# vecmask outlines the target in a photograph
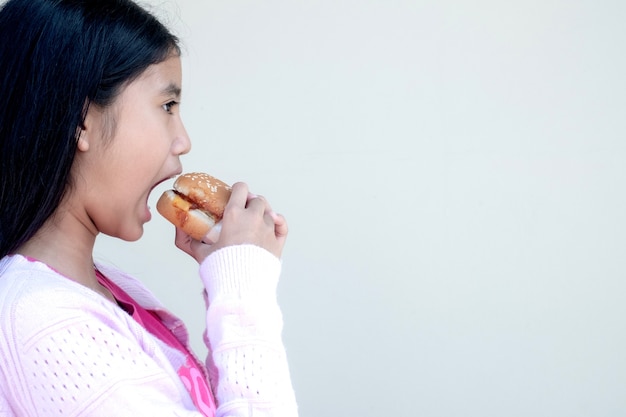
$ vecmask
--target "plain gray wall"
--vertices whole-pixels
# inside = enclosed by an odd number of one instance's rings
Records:
[[[285,319],[284,336],[302,417],[333,416],[478,416],[483,417],[626,416],[626,81],[626,2],[599,0],[506,1],[414,0],[207,0],[154,0],[148,3],[184,41],[184,88],[182,110],[194,147],[183,160],[186,171],[203,170],[230,182],[244,180],[289,219],[290,229],[279,293]],[[103,238],[97,246],[97,258],[120,265],[146,282],[159,297],[188,322],[197,352],[202,354],[203,307],[195,263],[173,246],[173,228],[156,214],[138,243],[125,243]],[[169,182],[152,193],[153,204]]]

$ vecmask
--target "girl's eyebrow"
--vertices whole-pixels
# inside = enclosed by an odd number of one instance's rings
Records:
[[[181,94],[181,88],[175,84],[174,83],[170,83],[169,85],[162,90],[163,95],[169,96],[173,96],[177,98],[179,98]]]

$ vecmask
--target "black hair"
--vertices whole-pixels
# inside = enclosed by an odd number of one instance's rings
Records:
[[[9,0],[0,10],[0,98],[3,102],[0,108],[0,258],[14,251],[32,237],[55,211],[71,183],[70,172],[76,151],[78,137],[89,105],[105,108],[112,104],[123,86],[135,79],[149,66],[163,61],[173,54],[180,55],[178,39],[147,11],[129,0]]]

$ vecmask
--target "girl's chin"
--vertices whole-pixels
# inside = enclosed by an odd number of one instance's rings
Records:
[[[143,226],[139,226],[138,230],[129,231],[117,237],[125,241],[132,242],[139,240],[142,236],[144,231],[143,230]]]
[[[152,219],[152,215],[147,205],[145,208],[132,226],[129,223],[123,232],[123,236],[119,236],[122,240],[129,241],[137,241],[143,236],[144,232],[144,225]]]

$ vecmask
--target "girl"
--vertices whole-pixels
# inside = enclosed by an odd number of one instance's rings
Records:
[[[190,151],[190,142],[179,115],[182,76],[178,40],[152,16],[129,0],[8,0],[0,11],[0,95],[5,103],[0,109],[0,416],[297,416],[296,405],[281,337],[282,321],[275,294],[287,229],[284,217],[274,213],[265,199],[250,194],[245,183],[235,184],[224,216],[220,240],[209,246],[176,231],[175,244],[200,262],[200,276],[207,292],[206,339],[210,354],[204,365],[190,352],[185,327],[161,305],[141,283],[121,271],[94,263],[92,253],[97,235],[103,233],[126,240],[138,240],[151,216],[146,202],[154,186],[181,173],[180,156]]]

